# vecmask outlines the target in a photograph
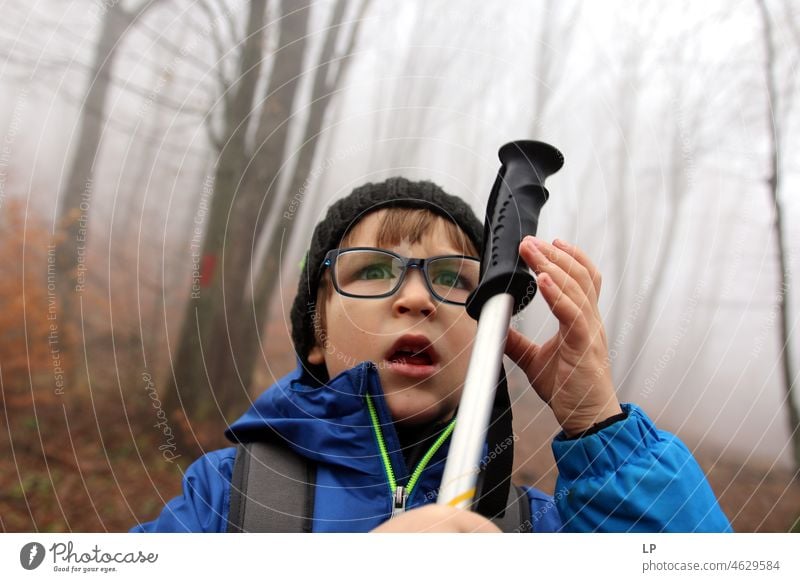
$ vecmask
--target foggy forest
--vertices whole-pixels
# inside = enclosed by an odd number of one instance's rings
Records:
[[[800,532],[800,344],[796,334],[800,304],[800,197],[800,0],[638,2],[305,0],[43,0],[3,3],[0,42],[0,378],[3,414],[0,435],[0,532],[123,531],[153,516],[180,491],[182,472],[200,453],[227,445],[222,432],[259,394],[295,367],[289,311],[313,228],[331,204],[359,185],[397,175],[434,182],[468,202],[481,219],[499,166],[498,147],[517,139],[545,140],[564,153],[564,168],[550,179],[537,235],[566,240],[584,249],[604,275],[600,303],[618,398],[639,404],[659,426],[680,436],[698,459],[736,532]],[[514,478],[553,493],[556,469],[549,443],[560,427],[507,359],[517,443]],[[531,339],[545,339],[558,326],[540,296],[513,321]]]

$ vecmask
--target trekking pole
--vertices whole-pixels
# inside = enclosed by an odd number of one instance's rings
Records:
[[[544,180],[563,166],[563,155],[555,148],[543,142],[523,140],[507,143],[498,150],[501,165],[488,201],[484,229],[484,246],[478,287],[468,298],[467,313],[479,322],[441,485],[437,503],[465,509],[471,508],[476,492],[476,484],[493,403],[500,374],[506,339],[511,317],[527,306],[537,291],[536,279],[518,255],[519,245],[525,235],[536,235],[540,210],[550,195],[544,187]]]

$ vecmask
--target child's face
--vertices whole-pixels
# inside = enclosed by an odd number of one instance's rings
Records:
[[[463,306],[439,302],[431,296],[419,269],[409,269],[401,286],[393,296],[382,298],[354,298],[343,296],[333,290],[327,269],[325,275],[326,283],[331,289],[325,304],[323,344],[312,349],[307,359],[313,364],[325,363],[331,378],[363,361],[369,360],[376,363],[387,403],[397,424],[411,425],[449,419],[459,402],[477,326],[476,322],[468,316]],[[410,244],[405,240],[387,249],[406,257],[425,258],[438,255],[463,254],[450,240],[441,221],[436,219],[434,228],[425,233],[417,243]],[[432,365],[397,365],[393,350],[398,340],[406,334],[426,339],[433,346]],[[352,229],[347,246],[377,247],[381,210],[366,216]]]

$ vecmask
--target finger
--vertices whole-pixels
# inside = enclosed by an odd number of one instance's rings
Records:
[[[591,273],[586,266],[569,253],[555,245],[549,243],[537,237],[530,237],[531,242],[552,262],[558,266],[577,281],[579,285],[590,299],[596,301],[598,296],[597,290]]]
[[[513,328],[509,328],[506,344],[506,354],[519,368],[526,376],[531,386],[544,402],[549,402],[551,395],[545,375],[548,367],[552,362],[553,355],[542,361],[536,362],[542,359],[540,355],[542,346],[531,341],[521,333]]]
[[[556,284],[585,314],[587,318],[599,319],[599,313],[594,296],[593,288],[589,282],[591,296],[588,296],[584,288],[555,262],[549,260],[539,247],[526,240],[520,250],[520,254],[537,275],[544,273],[548,273]],[[568,256],[563,251],[558,251],[562,256]],[[569,259],[574,262],[574,259]]]
[[[520,332],[512,328],[509,328],[505,348],[506,355],[520,367],[523,371],[528,372],[540,347],[530,340]]]
[[[596,297],[599,298],[602,281],[602,277],[599,270],[583,251],[577,246],[569,244],[559,239],[555,239],[553,245],[558,248],[569,254],[585,268],[591,280],[595,290]]]
[[[554,281],[549,273],[543,271],[538,278],[539,287],[544,298],[553,313],[559,321],[562,334],[566,342],[569,346],[581,351],[590,341],[588,324],[583,312]]]

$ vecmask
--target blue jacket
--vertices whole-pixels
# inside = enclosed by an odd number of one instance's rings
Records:
[[[555,493],[552,497],[534,488],[526,488],[530,502],[534,532],[628,532],[720,532],[732,529],[691,452],[673,435],[656,429],[644,413],[635,405],[623,405],[629,417],[588,436],[569,441],[559,434],[552,445],[559,472]],[[364,532],[375,528],[391,516],[392,494],[366,401],[369,396],[383,430],[383,437],[397,483],[406,484],[409,474],[374,365],[366,361],[332,379],[325,387],[311,388],[302,383],[299,367],[262,394],[248,411],[225,432],[233,440],[256,440],[268,425],[281,434],[295,451],[317,463],[317,483],[312,531]],[[133,527],[133,532],[226,532],[235,447],[207,453],[188,468],[183,481],[183,494],[169,502],[155,520]],[[410,509],[435,501],[449,445],[448,438],[431,458],[409,496],[406,507]]]

